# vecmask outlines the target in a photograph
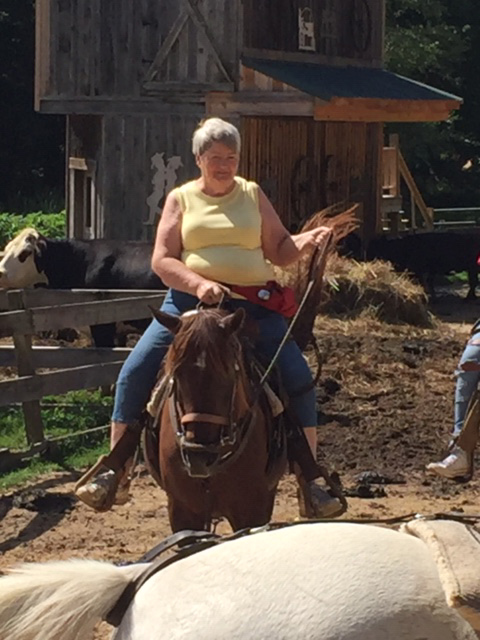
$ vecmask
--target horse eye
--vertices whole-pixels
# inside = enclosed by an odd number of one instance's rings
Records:
[[[24,262],[25,262],[28,257],[32,254],[32,250],[28,249],[24,249],[26,250],[22,250],[18,257],[19,262],[23,263]]]

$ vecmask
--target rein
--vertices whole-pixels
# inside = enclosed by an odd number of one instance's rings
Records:
[[[169,388],[167,392],[170,416],[178,443],[183,463],[191,476],[206,478],[224,469],[241,455],[247,443],[247,436],[252,426],[260,397],[271,373],[278,361],[281,351],[291,337],[294,328],[316,281],[318,270],[324,266],[333,237],[331,234],[320,250],[317,246],[310,260],[307,284],[297,310],[289,325],[287,330],[269,364],[258,382],[253,385],[252,396],[249,400],[249,407],[244,415],[240,418],[235,418],[234,403],[238,386],[238,379],[241,368],[239,362],[239,353],[235,365],[235,378],[232,390],[230,409],[228,416],[199,412],[190,412],[184,415],[176,392],[175,370],[170,375]],[[186,437],[186,425],[196,422],[204,422],[218,426],[221,431],[219,444],[206,445],[189,442]],[[189,455],[201,452],[216,455],[216,459],[209,464],[203,473],[193,471]],[[224,294],[215,308],[222,309],[225,298]],[[317,381],[320,374],[319,366],[313,385]],[[318,348],[314,340],[315,350],[318,358]],[[306,391],[301,388],[299,395]],[[196,309],[202,308],[200,302]]]

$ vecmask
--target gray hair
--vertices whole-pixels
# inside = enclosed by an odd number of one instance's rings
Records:
[[[202,155],[215,142],[219,142],[224,144],[239,154],[241,146],[241,140],[239,131],[234,125],[223,120],[217,117],[213,117],[202,121],[193,134],[192,143],[192,150],[194,155]]]

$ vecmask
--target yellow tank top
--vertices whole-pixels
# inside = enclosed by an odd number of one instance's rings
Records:
[[[236,176],[234,189],[226,196],[216,197],[208,196],[202,192],[194,180],[178,188],[174,192],[181,207],[182,215],[181,233],[183,248],[181,259],[183,263],[193,271],[206,278],[229,284],[244,285],[261,285],[274,278],[273,266],[265,259],[261,245],[261,216],[258,205],[258,185]]]

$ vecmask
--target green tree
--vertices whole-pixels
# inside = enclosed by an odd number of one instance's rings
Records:
[[[64,116],[47,116],[35,113],[33,106],[34,98],[35,21],[33,0],[2,0],[0,8],[0,58],[2,62],[0,70],[0,210],[20,211],[39,210],[51,193],[63,193],[64,171]]]
[[[464,100],[463,106],[445,122],[418,124],[391,124],[386,131],[399,133],[402,150],[425,198],[429,205],[439,207],[480,206],[480,122],[478,118],[480,103],[480,90],[476,71],[480,63],[480,4],[473,0],[431,0],[421,3],[416,0],[387,0],[386,57],[387,67],[391,70],[461,96]]]

